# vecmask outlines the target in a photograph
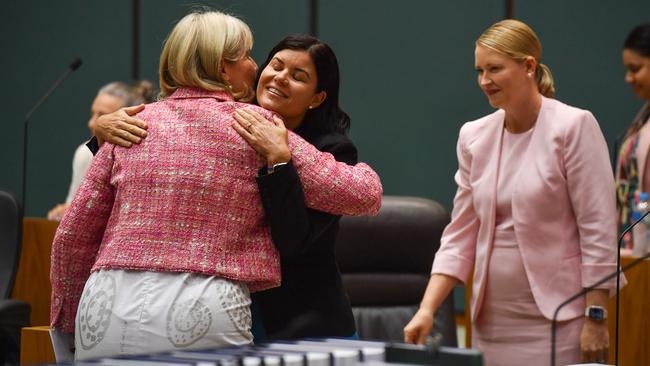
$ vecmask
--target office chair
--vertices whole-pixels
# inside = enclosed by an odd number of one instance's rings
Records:
[[[377,216],[343,217],[340,222],[340,229],[336,244],[337,256],[345,287],[351,302],[360,338],[403,342],[403,328],[417,311],[429,279],[434,256],[439,247],[442,231],[450,220],[449,213],[439,204],[429,199],[403,196],[383,196],[381,211]],[[457,342],[452,295],[444,301],[437,313],[433,333],[440,333],[443,337],[441,345],[456,346]]]
[[[18,267],[22,236],[22,222],[23,216],[21,208],[16,199],[9,193],[0,190],[0,296],[0,352],[0,364],[13,364],[19,362],[20,340],[21,327],[30,326],[30,305],[22,301],[10,298]]]

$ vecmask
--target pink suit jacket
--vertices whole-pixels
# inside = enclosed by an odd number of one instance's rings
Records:
[[[616,241],[616,214],[614,181],[606,144],[595,118],[590,112],[572,107],[555,100],[542,97],[542,106],[528,147],[517,175],[509,178],[518,181],[512,197],[512,208],[515,233],[531,289],[537,305],[544,316],[551,319],[557,306],[582,288],[594,283],[615,269]],[[505,112],[500,110],[478,120],[466,123],[461,129],[457,147],[459,167],[454,179],[458,185],[451,222],[443,233],[440,247],[433,264],[432,273],[446,274],[465,282],[474,267],[471,319],[476,320],[482,305],[495,226],[497,181]],[[584,298],[563,308],[557,319],[567,320],[584,314]],[[616,282],[612,281],[602,286],[609,289]]]

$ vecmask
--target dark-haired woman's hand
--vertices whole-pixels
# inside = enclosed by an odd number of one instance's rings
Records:
[[[93,133],[97,138],[100,145],[105,141],[124,147],[129,147],[134,143],[139,143],[147,134],[146,130],[147,126],[146,122],[133,117],[131,117],[145,109],[144,103],[136,106],[122,108],[112,113],[100,116],[95,122],[93,129]]]
[[[276,117],[271,122],[258,113],[248,109],[238,109],[232,114],[236,121],[232,126],[247,143],[266,159],[269,166],[273,166],[274,164],[288,162],[291,158],[291,152],[288,145],[288,132],[282,120]]]

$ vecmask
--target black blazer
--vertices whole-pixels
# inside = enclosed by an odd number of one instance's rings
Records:
[[[301,183],[295,167],[290,163],[269,175],[261,174],[257,180],[262,201],[270,226],[273,240],[281,255],[282,283],[280,287],[252,294],[253,301],[260,311],[268,339],[282,339],[329,336],[352,336],[356,331],[355,324],[349,300],[343,287],[341,277],[335,257],[335,243],[339,226],[339,217],[322,212],[306,208]],[[357,150],[353,143],[342,133],[329,132],[312,136],[306,136],[307,140],[321,151],[331,153],[336,160],[352,165],[357,163]]]

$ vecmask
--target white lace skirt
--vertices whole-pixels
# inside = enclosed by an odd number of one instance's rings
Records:
[[[75,359],[80,360],[109,356],[158,352],[162,351],[248,344],[252,342],[250,303],[250,295],[246,285],[221,278],[191,273],[168,273],[113,270],[102,270],[91,274],[85,286],[77,312],[75,339]]]

